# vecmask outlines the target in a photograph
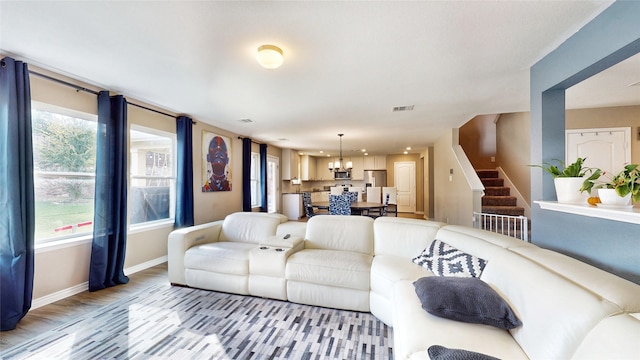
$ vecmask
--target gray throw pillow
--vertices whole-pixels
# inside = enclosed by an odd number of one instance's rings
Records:
[[[418,279],[414,283],[415,290],[424,310],[433,315],[449,319],[465,322],[483,324],[505,329],[512,329],[522,325],[522,324],[506,301],[485,282],[477,278],[462,278],[429,276]]]
[[[427,351],[430,359],[433,360],[498,360],[500,359],[491,356],[476,352],[460,349],[452,349],[439,345],[434,345],[429,347]]]

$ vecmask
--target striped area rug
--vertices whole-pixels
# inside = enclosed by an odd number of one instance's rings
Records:
[[[373,359],[393,359],[392,330],[369,313],[365,313],[308,306],[281,301],[166,285],[162,285],[104,307],[3,352],[2,359]]]

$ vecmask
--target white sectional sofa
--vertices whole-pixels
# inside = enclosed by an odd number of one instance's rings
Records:
[[[384,217],[373,220],[368,217],[323,215],[311,218],[308,223],[288,222],[280,216],[255,213],[230,214],[225,220],[174,231],[169,237],[169,275],[171,283],[213,290],[273,298],[312,305],[370,312],[394,329],[394,355],[396,359],[429,359],[428,349],[437,346],[475,352],[503,359],[640,359],[640,286],[574,259],[513,238],[475,229],[422,220]],[[436,239],[487,262],[478,279],[491,287],[513,310],[523,325],[508,330],[481,324],[457,321],[433,315],[424,310],[415,288],[416,280],[434,276],[432,272],[411,261]]]

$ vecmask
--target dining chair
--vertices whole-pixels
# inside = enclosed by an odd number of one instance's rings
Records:
[[[358,193],[349,191],[348,192],[344,192],[343,195],[346,195],[349,199],[351,203],[359,201],[358,200]]]
[[[388,209],[390,199],[390,195],[388,192],[385,197],[385,201],[383,207],[380,212],[379,216],[386,216]]]
[[[354,203],[360,201],[362,201],[358,199],[359,193],[350,191],[346,192],[344,192],[343,195],[345,195],[349,197],[350,201],[350,203]],[[357,209],[351,209],[351,215],[361,215],[362,213],[362,211]]]
[[[349,187],[348,190],[350,192],[356,192],[357,194],[357,200],[358,202],[362,202],[362,196],[363,188],[361,187]]]
[[[381,202],[381,187],[367,187],[367,202]]]
[[[375,218],[383,216],[386,216],[388,208],[390,195],[386,193],[385,200],[385,201],[382,208],[378,210],[373,210],[373,209],[369,211],[368,216],[369,216],[375,219]]]
[[[314,213],[313,207],[311,205],[311,193],[309,192],[302,192],[303,206],[305,210],[307,218],[308,219],[309,219],[317,214]]]
[[[387,212],[390,213],[395,213],[396,218],[397,216],[397,191],[396,187],[383,187],[382,192],[383,197],[385,197],[388,193],[389,197],[389,203]]]
[[[329,215],[351,215],[351,204],[350,197],[345,195],[329,195]]]

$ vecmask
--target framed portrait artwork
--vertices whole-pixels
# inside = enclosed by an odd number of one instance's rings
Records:
[[[232,152],[231,145],[231,140],[227,137],[215,134],[207,131],[203,131],[202,138],[202,192],[231,191],[231,156]]]

